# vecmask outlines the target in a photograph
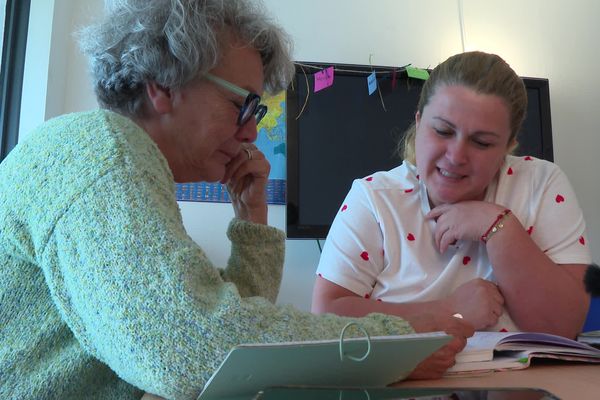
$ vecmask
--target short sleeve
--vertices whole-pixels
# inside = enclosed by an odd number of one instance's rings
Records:
[[[318,275],[363,297],[370,297],[377,278],[383,269],[383,236],[374,209],[372,201],[370,201],[368,189],[364,184],[364,180],[355,180],[336,216],[327,237],[317,270]]]
[[[577,200],[576,195],[566,176],[558,166],[550,163],[545,163],[547,169],[540,180],[539,184],[541,196],[538,201],[537,209],[531,210],[535,215],[534,223],[526,227],[528,231],[541,250],[557,264],[588,264],[592,261],[586,235],[586,227],[582,211]]]

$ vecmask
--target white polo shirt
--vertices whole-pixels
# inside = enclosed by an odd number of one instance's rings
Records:
[[[479,241],[459,241],[442,255],[436,247],[433,236],[435,221],[424,219],[430,208],[426,189],[414,165],[406,162],[391,171],[378,172],[362,179],[355,180],[334,221],[324,246],[317,271],[318,275],[363,297],[389,302],[421,302],[444,298],[465,282],[477,278],[495,281],[485,245]],[[590,264],[591,256],[586,240],[584,219],[574,192],[564,173],[553,163],[531,157],[508,156],[498,175],[487,189],[484,201],[495,203],[511,210],[545,254],[557,264]],[[505,310],[498,324],[489,330],[519,330]]]

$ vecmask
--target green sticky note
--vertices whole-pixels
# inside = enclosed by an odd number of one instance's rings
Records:
[[[409,77],[417,79],[426,80],[429,78],[429,74],[427,70],[413,67],[407,66],[406,71]]]
[[[524,364],[528,362],[528,357],[523,357],[519,359],[518,358],[518,362],[522,363]]]

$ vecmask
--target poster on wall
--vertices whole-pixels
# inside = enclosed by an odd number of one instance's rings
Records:
[[[265,95],[262,102],[269,108],[267,113],[257,128],[258,134],[255,144],[265,155],[271,166],[267,188],[267,203],[272,204],[285,204],[286,182],[286,108],[285,100],[286,92],[283,91],[274,96]],[[207,202],[231,202],[224,184],[199,182],[198,183],[176,184],[176,196],[178,201]]]

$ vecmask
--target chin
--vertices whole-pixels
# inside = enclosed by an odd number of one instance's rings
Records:
[[[435,194],[428,197],[430,197],[430,202],[431,202],[437,206],[438,205],[449,204],[453,204],[458,202],[462,200],[460,197],[454,195],[450,195],[446,194],[446,195]]]
[[[196,180],[199,181],[211,183],[217,183],[221,181],[225,175],[225,166],[219,165],[198,171],[197,176],[200,178]]]

